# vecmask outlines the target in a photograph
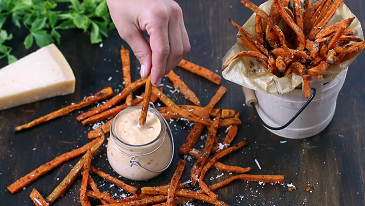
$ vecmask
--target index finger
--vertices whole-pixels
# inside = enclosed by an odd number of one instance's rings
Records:
[[[168,22],[166,21],[160,21],[160,22],[149,30],[147,29],[148,34],[149,32],[150,38],[150,43],[152,54],[152,65],[150,73],[151,77],[151,83],[155,86],[159,86],[160,83],[162,78],[165,73],[167,59],[169,55],[170,51],[170,48],[168,36]]]

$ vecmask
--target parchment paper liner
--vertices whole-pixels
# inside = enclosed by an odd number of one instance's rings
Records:
[[[302,77],[293,73],[287,76],[280,78],[269,72],[261,64],[257,59],[248,57],[242,57],[235,60],[222,72],[223,77],[228,80],[250,89],[257,90],[265,93],[276,94],[280,94],[287,93],[293,90],[302,83]],[[347,68],[353,61],[356,57],[343,62],[338,65],[333,65],[323,74],[324,82],[328,82],[334,79],[342,70]],[[351,17],[356,17],[343,2],[326,26]],[[223,64],[235,54],[243,50],[249,50],[244,46],[242,45],[241,40],[237,37],[237,42],[227,53],[223,58]],[[246,23],[242,27],[253,36],[256,37],[255,30],[255,13],[253,13]],[[355,18],[349,28],[353,29],[357,32],[355,36],[364,39],[361,24],[357,18]],[[273,0],[270,0],[260,5],[260,7],[267,13],[269,13]]]

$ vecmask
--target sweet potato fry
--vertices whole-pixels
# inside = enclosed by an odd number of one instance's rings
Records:
[[[127,184],[120,180],[98,169],[93,166],[91,166],[91,171],[99,176],[105,180],[111,183],[116,185],[121,188],[133,194],[137,194],[138,190],[139,189],[135,187]]]
[[[178,113],[184,117],[185,118],[190,120],[191,121],[197,122],[206,125],[210,125],[212,122],[212,120],[208,118],[204,118],[195,116],[186,111],[187,110],[182,109],[179,107],[169,98],[163,93],[159,90],[153,86],[152,91],[156,96],[158,96],[161,101],[166,105],[171,108],[174,112]]]
[[[252,43],[245,37],[241,35],[239,37],[243,45],[247,47],[249,49],[247,50],[259,52],[261,51]],[[260,60],[261,64],[267,69],[269,70],[270,69],[268,63],[264,61]]]
[[[169,206],[175,205],[175,192],[179,181],[185,168],[186,163],[188,163],[185,160],[181,159],[179,159],[177,166],[177,167],[173,176],[171,179],[169,190],[168,189],[167,201],[166,201]]]
[[[188,197],[203,201],[212,204],[217,205],[228,206],[228,204],[224,203],[225,202],[219,200],[215,200],[206,195],[205,195],[200,192],[198,194],[198,192],[187,189],[179,189],[175,191],[175,195],[178,196],[184,197]],[[161,190],[149,187],[145,187],[141,188],[141,194],[151,195],[155,195],[157,194],[162,195],[166,195],[167,194],[167,190]]]
[[[233,125],[229,127],[227,134],[222,143],[223,145],[227,144],[230,145],[236,136],[238,129],[238,124],[233,124]],[[238,112],[235,116],[235,118],[239,118],[240,114],[240,112]]]
[[[310,50],[310,56],[313,60],[314,59],[318,56],[319,50],[319,44],[315,42],[307,40],[306,43],[306,50],[307,48],[309,52]]]
[[[204,128],[204,124],[200,124],[196,123],[193,128],[190,132],[188,136],[183,143],[178,151],[182,154],[188,154],[190,149],[194,146]],[[221,86],[217,91],[208,104],[204,109],[200,117],[204,118],[208,117],[210,112],[213,108],[215,106],[225,93],[227,89],[225,87]],[[205,125],[206,126],[211,126],[209,125]]]
[[[168,204],[166,202],[162,202],[162,203],[155,204],[152,206],[164,206]]]
[[[333,5],[333,3],[337,0],[327,0],[323,6],[316,21],[315,20],[314,27],[311,29],[313,30],[325,16],[326,16],[330,9]]]
[[[83,167],[82,176],[82,180],[80,190],[80,201],[82,205],[83,206],[91,206],[91,204],[88,199],[86,195],[87,187],[90,175],[89,174],[92,157],[91,152],[89,149],[86,153],[85,157],[85,161]]]
[[[309,20],[304,28],[304,33],[306,36],[310,33],[314,26],[325,4],[328,0],[320,0],[315,4],[311,7],[316,7],[313,11],[309,11],[314,14],[310,15],[309,13],[304,15],[306,16],[303,18],[305,19],[309,18]]]
[[[210,190],[206,184],[204,182],[204,178],[206,173],[217,160],[229,154],[234,151],[238,150],[238,149],[243,147],[243,146],[247,145],[248,142],[247,141],[243,141],[241,142],[240,142],[235,145],[223,150],[219,151],[210,161],[205,164],[201,172],[199,184],[202,190],[207,194],[213,199],[218,199],[218,196]]]
[[[293,31],[289,25],[284,21],[283,25],[281,29],[285,37],[286,37],[287,43],[290,42],[294,42],[296,46],[297,45],[297,42],[295,42],[295,34],[293,34]],[[283,8],[285,11],[290,17],[294,22],[295,18],[294,20],[294,15],[292,11],[292,10],[287,7],[283,7]],[[290,46],[288,45],[289,48],[297,48],[291,44]],[[281,14],[278,11],[279,15]],[[275,48],[274,46],[273,48]]]
[[[346,28],[344,32],[344,35],[351,36],[351,35],[355,35],[356,33],[356,31],[355,30],[350,28]]]
[[[341,4],[343,3],[343,0],[336,0],[336,1],[331,7],[328,11],[329,12],[326,12],[324,17],[320,19],[319,23],[315,25],[311,32],[309,33],[308,38],[308,39],[313,41],[318,33],[327,23],[332,17],[333,15]]]
[[[304,0],[304,11],[310,7],[312,6],[312,0]]]
[[[241,120],[238,118],[229,118],[227,119],[222,119],[219,123],[219,127],[225,127],[235,124],[241,124]]]
[[[171,70],[167,75],[167,76],[173,84],[173,87],[179,90],[181,94],[183,94],[185,97],[196,105],[199,106],[201,106],[199,99],[197,98],[195,94],[180,78],[175,74],[173,70]]]
[[[215,109],[213,108],[210,112],[209,116],[211,117],[215,117],[220,111],[221,113],[221,117],[222,119],[229,118],[233,118],[235,115],[235,110],[231,109]],[[178,106],[192,113],[197,116],[201,116],[202,113],[204,109],[204,107],[200,107],[193,105],[180,105]],[[165,112],[164,110],[168,108],[166,107],[159,107],[158,109],[161,113]]]
[[[36,188],[33,188],[32,192],[30,194],[30,198],[36,206],[45,206],[49,205],[38,191]]]
[[[333,64],[337,61],[336,51],[333,49],[332,49],[327,52],[326,61],[327,62],[329,66]],[[318,77],[320,74],[317,75],[317,76]],[[327,67],[326,71],[328,69]]]
[[[129,50],[124,48],[123,44],[122,47],[120,51],[121,61],[122,65],[123,77],[125,85],[125,86],[129,86],[132,82],[131,80],[130,65],[130,59]],[[133,93],[131,92],[126,98],[126,106],[127,108],[131,106],[133,98]]]
[[[360,42],[363,40],[359,38],[354,36],[348,36],[344,34],[343,33],[343,37],[342,35],[339,40],[342,41],[346,41],[350,42],[351,41],[356,42]]]
[[[221,118],[224,119],[233,118],[235,114],[235,110],[229,109],[212,109],[209,115],[211,117],[215,117],[218,113],[220,110],[221,114]],[[167,107],[159,107],[158,110],[164,117],[165,119],[182,118],[182,116],[178,114],[173,112]],[[192,105],[180,105],[178,106],[190,112],[196,116],[200,116],[202,111],[204,108],[203,107],[199,107]]]
[[[234,60],[240,57],[244,57],[243,56],[255,58],[260,60],[266,62],[269,60],[268,57],[258,52],[254,51],[242,51],[240,52],[239,52],[234,55],[222,66],[221,71],[222,71],[229,66],[230,63]]]
[[[305,7],[303,17],[304,27],[303,32],[304,30],[305,35],[307,35],[306,30],[307,25],[310,20],[313,16],[316,11],[317,11],[319,6],[321,5],[324,0],[320,0],[311,5],[310,1],[307,5],[307,3],[305,3]]]
[[[150,102],[154,103],[159,99],[158,96],[154,95],[156,94],[151,93],[150,100]],[[135,105],[136,106],[142,106],[143,102],[140,102]],[[162,93],[164,86],[161,86],[159,89]],[[143,99],[144,97],[145,93],[144,95],[143,93]]]
[[[345,50],[342,51],[338,56],[339,61],[345,61],[352,58],[353,57],[357,55],[364,49],[365,45],[365,41],[361,41],[363,42],[358,42],[348,46]]]
[[[275,62],[276,66],[276,67],[281,73],[285,73],[286,69],[287,68],[285,63],[283,59],[283,57],[279,56],[276,60]]]
[[[303,51],[296,50],[290,49],[289,50],[291,53],[289,56],[288,52],[287,54],[283,48],[278,48],[271,50],[269,53],[277,58],[278,57],[280,56],[284,58],[290,58],[295,60],[302,59],[312,60],[313,58],[307,54]]]
[[[155,204],[161,202],[166,201],[167,197],[164,195],[157,195],[155,196],[147,197],[140,199],[136,200],[132,200],[128,202],[124,202],[118,203],[109,204],[109,206],[125,206],[136,205],[134,206],[141,205],[148,205]]]
[[[299,50],[301,51],[304,50],[305,46],[305,36],[302,29],[299,27],[304,25],[303,24],[299,25],[296,24],[293,19],[289,16],[280,3],[279,0],[275,0],[275,2],[280,13],[285,22],[290,26],[297,35],[299,44],[298,49]],[[303,23],[301,19],[302,17],[302,16],[301,12],[298,12],[297,14],[296,12],[296,20],[301,22],[302,23]],[[301,11],[301,6],[298,6],[296,0],[294,2],[294,6],[300,7],[299,9],[295,8],[295,11],[299,10]],[[299,5],[301,4],[299,1]]]
[[[112,117],[116,115],[121,111],[127,108],[129,104],[125,103],[124,104],[117,106],[102,112],[92,116],[82,121],[82,124],[85,125],[90,124],[101,121],[110,117]],[[143,101],[143,98],[136,98],[132,100],[131,105],[136,105]]]
[[[347,28],[352,22],[355,18],[354,16],[353,18],[351,18],[345,19],[341,21],[331,25],[321,30],[318,33],[315,38],[316,40],[319,39],[326,37],[327,37],[338,30],[340,28]]]
[[[142,86],[146,83],[146,79],[141,78],[137,80],[124,88],[123,91],[116,95],[112,98],[102,105],[98,107],[94,108],[89,111],[82,114],[77,117],[77,121],[81,121],[98,113],[100,113],[112,107],[125,98],[132,92],[133,92]]]
[[[234,25],[244,36],[244,38],[246,38],[248,40],[248,43],[243,42],[242,42],[248,49],[252,51],[256,51],[261,53],[264,55],[268,56],[268,52],[266,48],[262,45],[264,44],[260,44],[257,39],[256,39],[240,26],[231,19],[229,17],[229,20],[233,26]],[[249,43],[252,43],[250,44],[252,45],[248,44]]]
[[[76,164],[71,170],[69,173],[63,180],[53,191],[46,199],[46,201],[50,204],[51,204],[65,193],[65,191],[69,188],[80,173],[83,166],[84,165],[87,154],[85,154]],[[91,155],[94,156],[98,149],[101,147],[105,140],[105,136],[103,135],[101,139],[90,149]]]
[[[277,36],[273,29],[268,26],[266,26],[265,32],[265,36],[264,36],[266,41],[267,41],[272,48],[280,48],[280,40],[278,36],[277,38]],[[284,31],[283,34],[285,37]],[[279,13],[278,11],[277,13]]]
[[[313,78],[309,75],[303,75],[303,86],[305,97],[308,99],[310,96],[310,83],[312,79]]]
[[[146,121],[147,114],[149,106],[151,94],[152,88],[151,77],[150,75],[147,79],[145,87],[145,92],[143,100],[141,114],[139,120],[139,125],[144,125],[144,124]]]
[[[280,46],[282,46],[286,52],[290,53],[290,52],[286,44],[285,37],[283,33],[280,28],[276,25],[274,23],[272,19],[261,9],[257,6],[251,2],[247,0],[241,0],[241,3],[246,7],[252,10],[257,14],[255,15],[260,15],[265,23],[272,29],[274,30],[280,41]]]
[[[100,190],[99,192],[95,191],[88,190],[87,189],[86,194],[89,197],[93,197],[91,198],[97,199],[104,205],[106,205],[110,203],[117,203],[117,201],[112,198],[111,198],[110,194],[106,192],[100,193]]]
[[[195,64],[186,60],[182,59],[178,65],[178,66],[187,70],[191,72],[201,76],[209,80],[214,83],[219,85],[221,82],[221,76],[201,66]]]
[[[51,120],[68,114],[75,110],[88,106],[94,103],[108,98],[112,96],[113,96],[113,91],[111,87],[107,87],[98,92],[91,96],[90,96],[79,102],[68,106],[41,117],[23,125],[15,127],[14,131],[19,131],[27,129],[37,125]]]
[[[256,181],[258,182],[271,183],[283,183],[284,179],[284,176],[282,175],[262,175],[244,174],[240,174],[231,177],[228,179],[209,186],[209,188],[211,191],[215,191],[230,183],[235,180]]]
[[[109,133],[110,131],[110,127],[114,118],[110,119],[109,121],[93,130],[88,133],[88,138],[91,139],[97,138],[101,136],[102,132]]]
[[[306,74],[306,67],[304,65],[299,62],[293,62],[292,65],[292,72],[302,76]]]
[[[251,169],[251,167],[245,167],[247,168],[236,166],[232,166],[224,164],[218,161],[216,161],[212,166],[220,170],[224,171],[240,173],[246,173],[250,171]],[[191,151],[190,149],[189,155],[193,156],[194,158],[198,159],[202,152],[194,148]],[[205,161],[210,161],[210,158],[209,158]]]
[[[320,61],[322,62],[318,65],[307,70],[307,74],[311,76],[316,76],[322,74],[324,72],[329,68],[330,64],[329,64],[325,61]]]
[[[88,183],[92,190],[93,190],[92,192],[98,195],[102,196],[102,194],[99,189],[98,187],[90,175],[88,177]],[[99,199],[103,205],[111,201],[109,201],[102,198],[97,198],[95,199]],[[88,190],[86,193],[87,196],[91,196],[89,195],[88,194]]]
[[[216,138],[216,134],[218,129],[220,119],[220,115],[219,113],[215,119],[214,118],[213,124],[209,127],[208,132],[207,138],[205,144],[203,151],[193,166],[190,173],[190,179],[193,185],[195,185],[199,179],[200,173],[203,167],[211,152]]]
[[[255,21],[255,26],[256,38],[259,44],[263,45],[264,39],[264,32],[262,24],[262,20],[261,16],[257,15],[256,14]]]
[[[132,195],[127,197],[123,199],[113,199],[109,193],[108,192],[98,193],[97,192],[88,190],[87,193],[86,191],[87,196],[100,200],[101,202],[105,202],[105,205],[113,204],[118,203],[127,203],[131,201],[138,200],[144,198],[149,196],[147,195],[140,195],[142,194],[136,195]]]
[[[75,149],[70,152],[65,153],[59,156],[43,165],[42,165],[28,174],[18,180],[7,187],[7,188],[10,192],[14,194],[15,193],[26,186],[34,181],[44,174],[58,166],[64,162],[68,160],[78,156],[86,152],[90,149],[97,143],[101,140],[97,139],[79,148]]]

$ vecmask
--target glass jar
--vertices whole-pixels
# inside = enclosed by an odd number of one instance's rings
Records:
[[[134,135],[133,128],[131,127],[141,127],[138,125],[138,121],[142,107],[138,106],[133,106],[122,111],[115,117],[111,126],[110,135],[107,147],[107,154],[108,160],[111,166],[117,173],[126,178],[133,180],[144,180],[152,178],[158,175],[169,166],[173,158],[173,137],[166,121],[158,111],[150,107],[148,110],[148,114],[157,117],[156,127],[161,126],[157,136],[152,138],[150,142],[139,144],[138,143],[142,135]],[[124,137],[122,132],[117,132],[118,126],[121,127],[126,127],[124,132],[129,134]],[[117,122],[120,121],[133,121],[133,126],[125,126],[123,122]],[[144,126],[146,126],[149,120],[149,115]],[[169,129],[170,135],[166,132],[166,127]],[[130,140],[124,138],[136,138],[136,140]],[[138,137],[132,137],[132,135],[136,136]]]

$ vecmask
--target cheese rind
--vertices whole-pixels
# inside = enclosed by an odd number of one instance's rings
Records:
[[[51,97],[73,93],[75,89],[75,77],[71,68],[67,61],[63,55],[53,43],[26,56],[11,64],[0,69],[0,110],[6,109],[24,104],[33,102]]]

